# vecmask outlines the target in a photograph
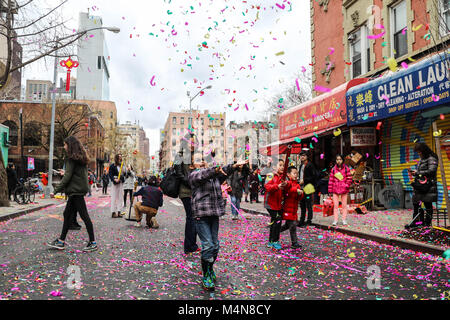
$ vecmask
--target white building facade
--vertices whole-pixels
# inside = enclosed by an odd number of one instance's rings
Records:
[[[95,30],[89,32],[78,41],[77,51],[79,66],[77,70],[76,100],[98,100],[109,101],[110,94],[109,83],[110,74],[109,71],[109,63],[110,57],[105,37],[104,30]],[[102,18],[98,16],[91,16],[87,13],[79,13],[79,31],[103,27]]]

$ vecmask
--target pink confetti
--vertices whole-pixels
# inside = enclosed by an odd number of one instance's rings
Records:
[[[330,51],[329,55],[332,55],[335,51],[336,50],[332,47],[328,48]]]
[[[245,104],[246,110],[248,111],[249,110],[247,104]]]
[[[325,87],[319,86],[315,86],[314,90],[316,91],[325,92],[331,92],[331,89]]]
[[[239,105],[238,107],[233,110],[236,111],[239,109]]]
[[[408,27],[405,27],[402,31],[403,36],[406,32],[407,28]]]
[[[380,38],[384,36],[386,32],[385,31],[381,33],[376,35],[370,35],[366,37],[369,39],[376,39]]]
[[[439,96],[437,96],[433,94],[432,95],[433,101],[437,102],[438,101],[440,100]]]
[[[320,154],[320,159],[324,159],[324,154],[322,154],[324,153]]]
[[[296,80],[296,85],[299,92],[300,90],[299,81],[298,77]]]
[[[152,86],[156,86],[156,83],[153,82],[155,78],[155,74],[150,81],[150,83]]]
[[[280,8],[281,9],[285,9],[285,5],[283,4],[281,5],[277,3],[276,6]]]
[[[389,102],[389,97],[384,94],[381,96],[381,98],[386,100],[386,104],[390,103]]]
[[[408,68],[408,64],[406,62],[402,62],[401,65],[404,69],[407,69]]]
[[[301,70],[303,73],[306,72],[306,68],[303,66],[302,65],[302,70]]]

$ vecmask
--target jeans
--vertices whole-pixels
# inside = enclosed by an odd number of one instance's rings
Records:
[[[312,200],[313,195],[311,194],[309,195],[305,195],[305,196],[300,202],[301,211],[301,215],[299,223],[299,225],[303,225],[305,222],[306,210],[308,210],[308,214],[307,223],[311,223],[313,216]]]
[[[77,212],[79,213],[81,218],[85,224],[87,231],[89,235],[89,241],[95,241],[93,225],[88,214],[85,201],[84,196],[78,195],[69,196],[64,213],[64,220],[63,227],[60,239],[64,241],[66,237],[69,227],[73,220]]]
[[[281,228],[282,216],[282,212],[277,210],[275,210],[267,209],[271,217],[271,221],[269,237],[269,242],[278,242],[280,237]]]
[[[191,198],[189,197],[185,197],[181,199],[186,213],[185,234],[184,241],[184,252],[186,253],[195,252],[198,248],[196,241],[197,239],[197,233],[195,223],[192,217],[192,213]]]
[[[296,231],[297,223],[297,221],[291,220],[286,220],[285,224],[282,226],[280,231],[283,232],[289,229],[290,233],[291,243],[293,245],[298,244],[298,239]]]
[[[232,204],[231,207],[231,211],[232,215],[237,216],[238,216],[240,208],[240,205],[241,199],[236,197],[232,195],[231,196],[231,200]]]
[[[213,263],[217,257],[220,247],[218,238],[219,224],[219,216],[208,216],[194,219],[197,233],[201,241],[202,248],[201,255],[201,259]]]

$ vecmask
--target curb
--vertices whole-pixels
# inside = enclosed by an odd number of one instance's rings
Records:
[[[412,240],[388,237],[383,237],[373,233],[369,233],[347,229],[339,227],[334,227],[327,225],[317,223],[313,223],[311,225],[323,230],[334,231],[338,232],[352,236],[361,238],[377,242],[388,245],[396,246],[405,249],[427,253],[435,255],[441,256],[446,249],[442,247],[427,244]],[[269,214],[264,212],[243,208],[241,207],[242,210],[248,213],[269,216]]]
[[[16,218],[29,213],[43,209],[51,206],[55,204],[54,203],[51,203],[29,209],[27,209],[13,213],[4,216],[0,216],[0,222],[1,222]]]

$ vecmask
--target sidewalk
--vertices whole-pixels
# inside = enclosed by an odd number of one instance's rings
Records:
[[[320,205],[314,205],[312,225],[318,228],[329,230],[333,229],[339,232],[358,237],[390,245],[398,246],[407,249],[440,255],[449,248],[410,239],[406,239],[399,236],[404,230],[404,226],[412,220],[412,210],[402,209],[397,209],[378,211],[374,211],[361,215],[355,213],[347,215],[347,220],[348,226],[342,226],[342,220],[340,216],[337,227],[332,227],[333,216],[324,217]],[[262,198],[260,203],[253,203],[241,202],[241,209],[246,212],[256,214],[261,214],[269,216],[267,210],[264,208]],[[298,213],[300,216],[300,207]]]
[[[14,201],[10,201],[10,207],[0,207],[0,221],[5,221],[11,219],[45,208],[60,203],[57,199],[41,199],[42,194],[36,194],[35,202],[30,204],[20,205]]]

